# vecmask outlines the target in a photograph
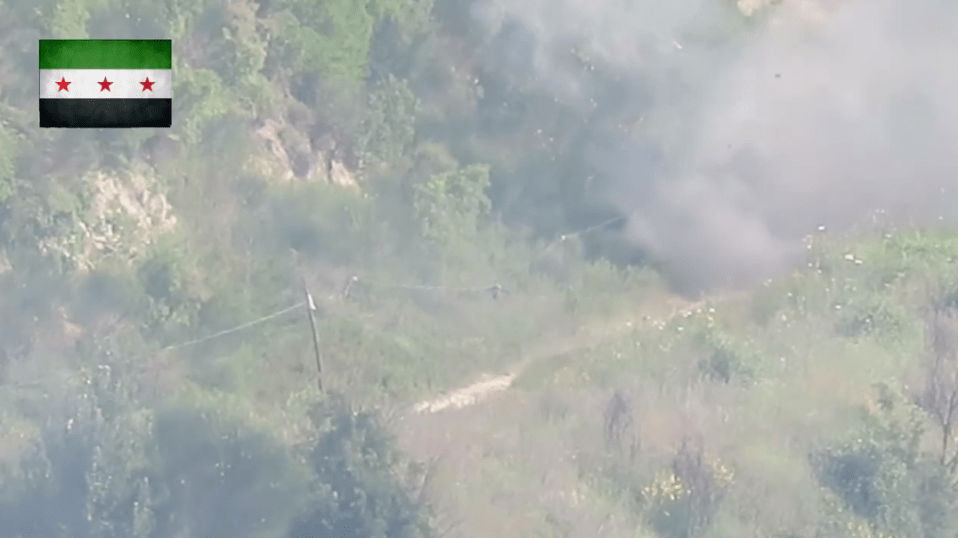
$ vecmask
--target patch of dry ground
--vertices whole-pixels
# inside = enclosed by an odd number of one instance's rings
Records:
[[[445,538],[517,537],[542,535],[545,529],[555,529],[550,535],[615,538],[635,535],[635,523],[629,513],[592,489],[596,486],[581,476],[580,458],[599,452],[595,443],[603,443],[601,417],[609,395],[593,390],[509,390],[526,369],[535,364],[600,346],[642,327],[662,326],[676,317],[687,316],[731,296],[712,297],[702,301],[690,301],[672,296],[648,301],[636,311],[577,330],[575,334],[540,345],[504,375],[484,376],[475,382],[417,403],[392,424],[402,450],[416,459],[428,462],[426,477],[420,485],[422,498],[432,505]],[[641,418],[644,428],[665,447],[689,430],[687,423],[675,421],[675,414],[656,414],[652,407]],[[674,408],[679,403],[670,401],[663,404]],[[554,422],[548,417],[567,415]],[[571,415],[579,416],[581,420],[568,420]]]
[[[515,380],[533,363],[579,350],[586,349],[635,329],[643,324],[665,321],[700,309],[707,301],[690,302],[677,298],[672,298],[662,302],[654,301],[642,313],[625,316],[616,322],[605,321],[592,327],[586,328],[569,337],[541,347],[513,366],[510,372],[499,376],[483,375],[480,380],[455,389],[438,397],[420,401],[412,407],[415,414],[431,413],[468,407],[485,401],[510,388]]]

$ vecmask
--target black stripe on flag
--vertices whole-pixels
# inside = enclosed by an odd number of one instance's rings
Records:
[[[172,128],[172,99],[140,99],[39,99],[40,128]]]

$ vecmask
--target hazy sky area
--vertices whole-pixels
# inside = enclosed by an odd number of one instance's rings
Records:
[[[820,226],[836,233],[873,222],[876,214],[896,225],[954,222],[958,216],[958,22],[958,3],[941,0],[837,0],[820,5],[797,1],[781,5],[742,48],[740,54],[703,88],[690,88],[702,97],[699,110],[688,111],[686,131],[694,134],[678,170],[652,179],[648,170],[631,165],[638,148],[626,140],[602,163],[614,176],[610,197],[631,218],[626,231],[630,239],[669,265],[674,278],[693,288],[746,284],[779,273],[802,259],[803,238]],[[476,18],[492,27],[508,19],[518,20],[535,36],[535,75],[544,88],[573,103],[579,96],[582,82],[557,59],[564,43],[586,43],[590,56],[636,79],[658,56],[681,55],[677,62],[703,62],[710,52],[682,42],[683,37],[721,10],[713,1],[665,2],[646,0],[520,0],[477,11]],[[671,99],[667,85],[653,86],[654,99],[660,104]]]

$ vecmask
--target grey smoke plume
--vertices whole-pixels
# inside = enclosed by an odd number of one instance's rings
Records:
[[[707,44],[684,46],[682,42],[706,21],[729,15],[721,0],[514,0],[476,12],[477,18],[493,26],[506,18],[521,22],[535,37],[534,71],[539,83],[571,102],[581,97],[581,79],[555,59],[564,44],[578,43],[603,64],[653,86],[654,107],[681,105],[684,111],[683,145],[666,173],[655,174],[634,165],[637,147],[626,139],[601,163],[613,177],[609,195],[630,218],[626,235],[671,268],[673,278],[691,290],[747,284],[783,271],[801,259],[803,238],[821,226],[838,233],[869,224],[877,213],[887,225],[922,225],[958,219],[958,3],[945,0],[837,0],[820,5],[787,0],[754,26],[731,60],[724,59],[714,76],[686,79],[685,95],[696,95],[694,107],[673,97],[674,85],[656,83],[647,73],[666,59],[676,66],[705,70],[716,57]]]

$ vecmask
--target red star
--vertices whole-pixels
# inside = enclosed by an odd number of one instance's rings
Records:
[[[101,92],[105,90],[106,91],[110,91],[110,86],[112,82],[107,81],[106,76],[103,81],[97,83],[101,85]]]
[[[156,83],[154,82],[149,80],[148,76],[145,81],[140,83],[143,87],[142,91],[146,91],[147,90],[152,91],[152,86]]]
[[[69,91],[68,87],[71,82],[65,81],[65,77],[61,77],[61,81],[55,81],[58,86],[58,91]]]

